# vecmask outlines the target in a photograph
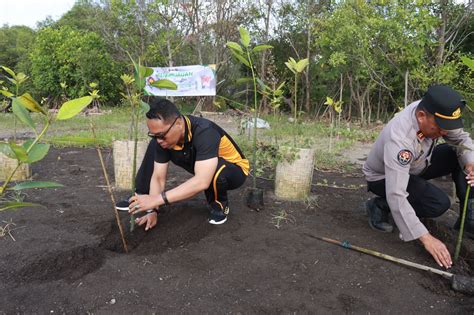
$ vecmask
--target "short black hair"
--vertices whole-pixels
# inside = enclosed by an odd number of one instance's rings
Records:
[[[426,115],[430,116],[434,116],[433,114],[428,111],[422,102],[421,102],[417,105],[416,109],[416,112],[423,111]]]
[[[169,122],[173,120],[177,117],[181,115],[174,103],[164,98],[158,97],[150,97],[145,100],[149,104],[150,108],[146,115],[147,119],[157,119],[162,120],[166,122]]]

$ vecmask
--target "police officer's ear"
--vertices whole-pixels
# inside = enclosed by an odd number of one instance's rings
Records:
[[[425,124],[425,123],[432,115],[426,111],[422,109],[416,111],[416,117],[419,124]]]

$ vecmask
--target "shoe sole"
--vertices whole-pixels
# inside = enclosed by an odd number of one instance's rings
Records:
[[[213,225],[220,225],[226,222],[227,220],[227,218],[224,219],[220,221],[209,220],[208,223],[212,224]]]
[[[383,233],[392,233],[393,231],[393,226],[392,229],[389,231],[387,231],[376,228],[372,223],[370,216],[370,212],[369,205],[370,200],[368,200],[365,205],[366,205],[366,212],[368,216],[368,221],[370,228],[376,231]]]

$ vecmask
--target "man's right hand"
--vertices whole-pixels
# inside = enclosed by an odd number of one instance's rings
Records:
[[[447,269],[452,266],[452,261],[451,256],[447,248],[443,242],[434,237],[429,233],[428,233],[418,238],[423,244],[426,250],[432,255],[435,260],[441,267],[445,267]]]
[[[146,215],[136,219],[135,222],[140,226],[146,224],[145,227],[145,231],[147,231],[152,228],[157,224],[157,215],[156,211],[152,211],[154,212],[149,213]]]

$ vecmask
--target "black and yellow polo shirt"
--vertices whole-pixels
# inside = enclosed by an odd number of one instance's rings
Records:
[[[216,157],[220,157],[229,162],[235,164],[241,168],[246,176],[249,172],[249,162],[245,157],[235,142],[225,131],[212,121],[202,118],[189,115],[184,117],[185,121],[185,134],[183,146],[177,145],[171,149],[164,149],[158,145],[155,154],[155,161],[158,163],[166,163],[171,161],[194,175],[194,166],[196,161],[205,160]]]

